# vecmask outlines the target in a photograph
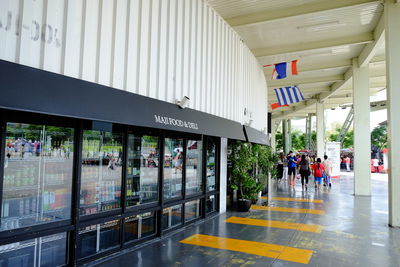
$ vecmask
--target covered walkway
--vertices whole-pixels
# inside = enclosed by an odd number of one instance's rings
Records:
[[[128,266],[134,262],[139,266],[272,266],[301,266],[305,264],[312,266],[400,266],[400,229],[387,227],[388,216],[387,203],[387,176],[382,174],[372,174],[372,197],[353,196],[353,174],[342,173],[342,178],[334,182],[331,190],[324,189],[316,193],[312,187],[306,192],[302,192],[299,183],[294,191],[289,188],[284,180],[280,185],[274,184],[272,201],[269,206],[255,205],[249,213],[228,212],[196,225],[192,225],[173,235],[154,242],[146,246],[99,264],[99,266]],[[153,257],[156,252],[159,257]]]

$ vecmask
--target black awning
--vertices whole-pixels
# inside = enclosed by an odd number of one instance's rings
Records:
[[[230,138],[231,139],[246,140],[240,123],[188,108],[180,109],[177,105],[121,90],[57,74],[17,64],[0,60],[0,108],[41,113],[46,114],[124,124],[138,126],[155,128]]]
[[[269,139],[267,135],[262,132],[251,127],[247,126],[244,125],[243,128],[244,133],[245,133],[247,143],[248,142],[255,143],[265,145],[270,145]]]

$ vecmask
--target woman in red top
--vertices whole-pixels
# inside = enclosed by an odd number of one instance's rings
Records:
[[[316,163],[312,165],[312,171],[314,176],[315,186],[316,189],[320,189],[320,187],[322,183],[323,171],[325,170],[324,166],[321,162],[321,158],[318,158]]]

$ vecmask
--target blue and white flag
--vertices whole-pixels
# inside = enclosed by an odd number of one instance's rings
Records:
[[[287,87],[274,89],[276,94],[279,105],[284,106],[282,105],[287,105],[299,102],[304,100],[304,98],[301,92],[297,86],[291,86]]]

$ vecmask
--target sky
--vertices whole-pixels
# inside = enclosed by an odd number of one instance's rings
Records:
[[[326,130],[331,131],[333,126],[339,123],[341,125],[343,124],[351,108],[341,109],[343,108],[337,108],[334,110],[328,109],[325,114],[326,116]],[[387,119],[387,112],[386,108],[381,110],[370,113],[370,130],[371,130]],[[305,126],[306,122],[305,119],[300,119],[298,120],[292,120],[292,129],[297,129],[305,133]],[[386,100],[386,90],[382,90],[375,95],[370,97],[370,102],[377,101]],[[315,119],[315,115],[313,118],[312,126],[314,130],[316,124]]]

